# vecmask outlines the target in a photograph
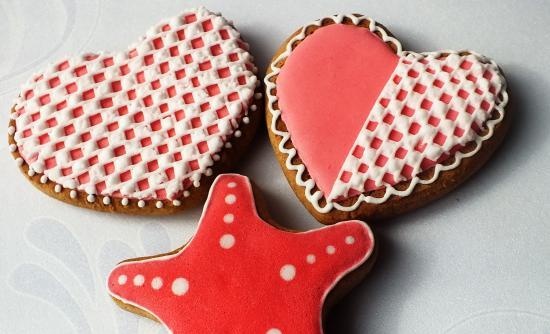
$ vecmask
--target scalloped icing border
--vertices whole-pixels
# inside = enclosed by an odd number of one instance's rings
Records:
[[[378,33],[383,41],[395,45],[397,56],[404,56],[408,54],[419,54],[411,51],[403,51],[400,42],[389,34],[385,29],[372,19],[366,16],[347,15],[335,15],[319,19],[302,27],[299,33],[287,42],[285,51],[272,61],[269,68],[271,72],[263,79],[266,87],[267,107],[272,116],[270,131],[282,138],[277,148],[282,154],[286,155],[285,165],[288,170],[296,171],[296,184],[304,189],[305,197],[319,213],[325,214],[334,209],[342,211],[355,211],[362,203],[375,204],[385,203],[393,195],[404,197],[410,195],[417,184],[431,184],[438,179],[440,172],[454,169],[459,166],[462,159],[475,155],[481,148],[483,141],[487,140],[493,136],[495,126],[503,120],[505,113],[504,109],[508,102],[507,83],[496,62],[471,50],[459,51],[447,50],[419,53],[423,55],[431,55],[438,57],[443,54],[467,52],[474,55],[498,68],[498,72],[502,79],[502,89],[492,110],[498,111],[499,115],[496,119],[490,119],[486,121],[487,133],[483,136],[478,136],[475,141],[476,148],[466,153],[459,151],[454,155],[455,160],[451,165],[436,164],[432,178],[424,180],[417,176],[413,177],[406,190],[398,190],[392,186],[386,186],[384,197],[375,197],[363,194],[359,195],[352,205],[346,206],[336,202],[327,201],[326,205],[321,206],[320,201],[324,196],[320,190],[315,190],[315,181],[310,178],[305,179],[304,174],[306,167],[302,164],[295,164],[291,161],[297,154],[297,150],[293,147],[289,149],[285,148],[285,144],[291,139],[290,132],[277,129],[277,122],[281,115],[281,111],[273,106],[279,98],[271,94],[271,90],[276,88],[276,83],[269,80],[279,74],[281,68],[275,65],[288,57],[293,50],[292,46],[295,42],[303,40],[307,37],[307,29],[313,26],[322,27],[325,20],[331,20],[338,25],[347,19],[357,26],[363,21],[369,21],[369,30],[374,33]]]

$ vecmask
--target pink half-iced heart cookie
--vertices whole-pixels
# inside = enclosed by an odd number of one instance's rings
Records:
[[[399,42],[383,27],[367,17],[356,15],[338,15],[318,20],[300,29],[285,42],[274,57],[266,77],[266,112],[270,138],[285,174],[298,196],[314,216],[325,224],[352,217],[378,219],[392,216],[420,206],[444,194],[463,181],[485,162],[501,141],[508,124],[504,109],[508,99],[504,76],[495,62],[472,51],[442,51],[421,54],[402,50]]]
[[[24,84],[12,110],[9,132],[10,148],[18,164],[38,188],[52,196],[73,204],[99,210],[131,212],[143,214],[168,213],[197,204],[204,199],[215,174],[232,166],[246,147],[255,131],[258,117],[257,104],[262,95],[258,90],[260,85],[248,46],[233,25],[219,14],[200,7],[163,21],[151,28],[137,43],[119,53],[101,52],[64,59],[46,68]]]
[[[373,264],[374,237],[368,226],[362,221],[348,221],[306,232],[282,230],[269,224],[258,215],[250,183],[246,177],[234,174],[226,174],[218,177],[214,182],[203,212],[196,235],[183,247],[173,252],[152,257],[127,260],[116,266],[109,276],[107,286],[112,297],[122,308],[162,322],[170,332],[175,334],[200,333],[216,333],[319,334],[323,332],[322,319],[327,307],[362,278]]]

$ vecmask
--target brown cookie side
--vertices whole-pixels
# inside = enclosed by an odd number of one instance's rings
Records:
[[[354,211],[344,211],[334,208],[327,213],[320,213],[306,197],[304,188],[296,183],[297,172],[286,168],[287,155],[281,152],[278,148],[284,138],[272,132],[271,127],[274,118],[269,109],[268,93],[265,95],[266,122],[271,143],[278,161],[294,193],[310,213],[320,222],[324,224],[333,224],[341,220],[359,219],[373,221],[388,219],[421,207],[443,196],[465,181],[487,162],[492,154],[502,142],[510,125],[510,118],[509,111],[502,115],[494,108],[490,120],[504,117],[494,128],[493,136],[482,142],[480,150],[471,157],[463,158],[456,168],[440,172],[438,178],[430,184],[417,184],[409,195],[404,197],[394,195],[381,204],[371,204],[363,202]],[[284,41],[273,57],[268,67],[266,74],[272,73],[272,65],[281,68],[284,64],[284,60],[276,62],[279,56],[284,53],[290,41],[301,32],[302,28],[300,28]],[[428,180],[434,175],[435,166],[417,175],[423,180]],[[461,149],[462,154],[475,150],[475,142],[471,142]],[[278,118],[275,125],[278,130],[287,132],[286,126],[280,117]],[[367,194],[374,197],[383,197],[385,193],[385,188]],[[341,202],[342,205],[352,205],[358,198],[352,197]],[[292,160],[293,164],[303,164],[298,151]],[[306,38],[320,27],[308,26],[306,30]],[[406,181],[396,185],[395,189],[406,189],[410,182]],[[370,22],[364,18],[358,25],[367,29]],[[450,166],[454,161],[455,157],[451,157],[441,164]],[[335,24],[330,18],[322,21],[322,26]],[[290,138],[284,146],[288,149],[295,149]],[[385,30],[389,36],[393,36],[385,27],[377,23],[377,25]],[[394,51],[398,49],[396,45],[386,42]],[[304,179],[311,179],[305,168]],[[343,22],[345,24],[356,25],[348,19]],[[276,88],[270,93],[276,96]],[[276,82],[276,77],[271,77],[272,82]],[[300,43],[296,42],[293,48]]]
[[[135,215],[150,215],[159,216],[173,214],[200,205],[206,198],[211,184],[217,175],[232,170],[239,162],[254,138],[263,116],[261,112],[264,100],[253,97],[246,116],[248,120],[247,124],[241,119],[240,125],[238,129],[241,133],[241,137],[233,136],[219,153],[220,159],[211,167],[212,173],[209,177],[203,174],[199,187],[192,187],[188,189],[189,193],[188,197],[181,196],[177,199],[181,205],[175,205],[173,200],[143,200],[145,204],[142,208],[138,206],[139,199],[128,199],[128,205],[122,205],[122,199],[98,195],[94,196],[94,202],[87,201],[88,194],[82,191],[76,191],[76,196],[71,197],[71,189],[63,188],[60,184],[48,179],[42,184],[41,179],[44,174],[38,173],[29,174],[29,166],[23,159],[16,149],[12,154],[13,158],[20,163],[19,168],[32,185],[47,195],[63,202],[77,206],[98,211],[121,213]],[[8,145],[16,145],[13,133],[8,135]],[[255,94],[262,94],[263,89],[261,85],[255,89]],[[10,119],[9,126],[16,128],[15,120]],[[104,203],[105,198],[108,198],[108,204]]]

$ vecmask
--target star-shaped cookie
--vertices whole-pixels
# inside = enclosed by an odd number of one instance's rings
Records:
[[[200,221],[197,233],[185,246],[173,252],[148,258],[132,259],[119,264],[111,273],[108,279],[109,292],[118,304],[128,310],[160,321],[173,333],[258,333],[263,334],[322,333],[323,307],[328,296],[330,302],[339,290],[349,288],[369,270],[374,244],[372,232],[364,222],[348,221],[306,232],[285,231],[266,222],[258,215],[250,182],[245,176],[228,174],[218,177],[213,184]]]

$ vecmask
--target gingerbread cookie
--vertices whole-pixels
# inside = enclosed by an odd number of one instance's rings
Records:
[[[300,200],[320,222],[330,223],[349,218],[378,219],[390,217],[416,208],[443,195],[465,180],[485,162],[503,139],[510,120],[504,109],[508,100],[504,76],[495,62],[472,51],[445,51],[422,53],[403,51],[399,42],[383,26],[362,15],[336,15],[315,21],[300,29],[284,42],[270,64],[266,78],[266,116],[271,142],[287,178]]]
[[[34,185],[49,195],[72,204],[99,210],[146,214],[165,214],[198,204],[206,197],[208,187],[216,174],[231,167],[245,149],[255,132],[259,117],[258,103],[261,98],[260,85],[249,49],[232,23],[202,7],[161,22],[149,30],[144,37],[125,51],[116,53],[102,52],[65,59],[43,70],[24,85],[12,111],[9,132],[10,148],[18,164]]]
[[[338,292],[350,288],[371,268],[374,243],[373,235],[367,225],[359,221],[348,221],[308,232],[286,231],[271,225],[258,215],[250,183],[246,177],[234,174],[221,175],[214,181],[195,236],[184,247],[171,253],[153,257],[128,260],[118,265],[108,277],[108,289],[117,304],[125,309],[161,321],[173,334],[186,333],[322,333],[323,304],[328,298],[329,303],[339,297]]]

